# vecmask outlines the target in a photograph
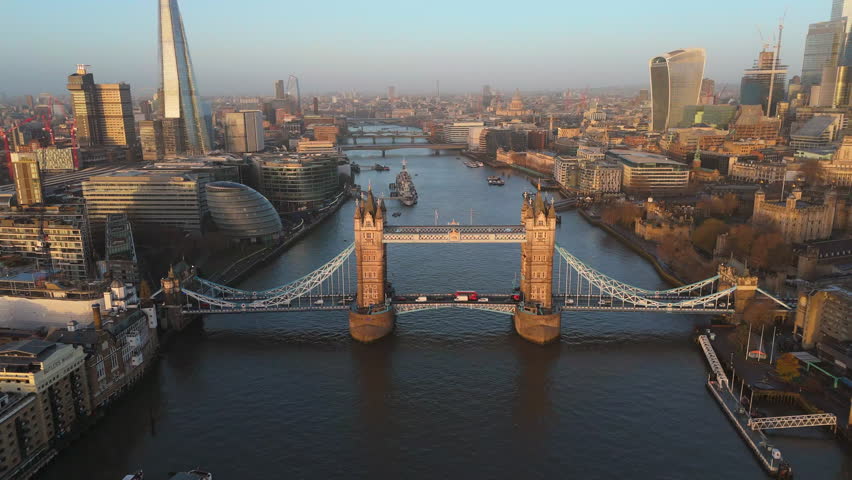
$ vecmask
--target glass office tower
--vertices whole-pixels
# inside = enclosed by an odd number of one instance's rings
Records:
[[[186,153],[197,155],[205,154],[212,149],[210,136],[196,84],[183,23],[176,0],[159,0],[159,41],[161,66],[164,116],[168,119],[179,119],[184,135]]]
[[[706,54],[703,48],[692,48],[690,49],[679,49],[651,59],[649,65],[651,83],[652,127],[653,131],[662,131],[675,126],[682,120],[685,106],[698,104],[700,92],[704,71]]]
[[[827,67],[835,68],[841,63],[845,45],[846,33],[846,19],[839,19],[830,21],[811,24],[807,34],[803,59],[801,80],[804,87],[808,88],[822,83],[823,69]]]

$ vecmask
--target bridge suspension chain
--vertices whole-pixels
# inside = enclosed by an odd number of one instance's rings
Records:
[[[558,244],[555,248],[567,263],[565,289],[566,298],[571,295],[570,288],[570,281],[574,279],[572,272],[576,272],[577,277],[575,295],[593,297],[596,289],[601,296],[606,296],[620,300],[625,304],[647,308],[678,309],[699,307],[729,296],[736,290],[736,286],[720,291],[697,297],[683,295],[696,290],[703,294],[703,287],[713,284],[718,278],[717,276],[683,287],[666,290],[648,290],[632,286],[616,280],[590,267],[569,253]],[[661,297],[672,299],[668,301],[658,299]],[[560,265],[558,274],[561,278],[562,273]],[[584,292],[584,281],[588,289]],[[561,288],[561,279],[557,288]]]
[[[305,296],[321,299],[343,297],[343,301],[354,293],[350,291],[354,287],[349,261],[355,248],[353,243],[324,265],[292,282],[271,289],[259,291],[249,291],[220,285],[205,279],[195,278],[200,291],[196,291],[186,286],[182,288],[183,293],[199,302],[222,308],[235,309],[260,309],[274,307],[289,306],[291,302]]]

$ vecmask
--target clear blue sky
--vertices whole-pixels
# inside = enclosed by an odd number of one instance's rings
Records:
[[[445,92],[475,91],[484,83],[503,90],[555,89],[648,84],[647,63],[651,56],[682,47],[706,47],[708,54],[706,75],[720,82],[738,82],[743,69],[750,67],[762,45],[757,25],[768,43],[773,40],[780,17],[787,11],[781,58],[799,75],[808,23],[829,19],[831,0],[745,0],[629,0],[508,2],[468,0],[401,1],[179,0],[201,94],[271,94],[273,81],[292,73],[300,77],[303,94],[349,89],[378,92],[393,84],[401,94],[433,91],[436,78]],[[157,0],[2,0],[4,44],[0,52],[3,67],[0,91],[10,95],[65,92],[65,78],[78,62],[91,64],[97,83],[125,81],[132,85],[134,97],[150,95],[158,83],[157,36]]]

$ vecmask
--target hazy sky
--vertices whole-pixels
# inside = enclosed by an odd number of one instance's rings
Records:
[[[807,24],[829,19],[831,0],[800,0],[786,4],[778,0],[613,0],[512,2],[463,0],[399,1],[179,0],[200,91],[205,95],[271,95],[273,81],[292,73],[299,77],[303,94],[349,89],[377,93],[394,84],[400,94],[432,91],[438,78],[443,92],[475,91],[484,83],[503,90],[555,89],[648,84],[648,58],[677,48],[705,47],[708,55],[706,75],[720,82],[738,82],[743,70],[751,65],[762,46],[758,25],[766,42],[773,42],[780,17],[786,13],[781,59],[790,66],[791,75],[800,73]],[[157,32],[157,0],[1,0],[4,20],[0,91],[9,95],[65,92],[65,79],[77,63],[89,63],[98,83],[129,82],[135,98],[150,95],[158,85]]]

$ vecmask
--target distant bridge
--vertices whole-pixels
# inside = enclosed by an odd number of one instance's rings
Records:
[[[441,144],[429,143],[405,143],[403,144],[386,144],[364,145],[341,145],[340,148],[343,151],[381,151],[383,156],[385,156],[385,152],[390,150],[407,149],[429,149],[434,151],[447,150],[456,150],[460,151],[465,149],[469,146],[465,143],[445,143]]]

